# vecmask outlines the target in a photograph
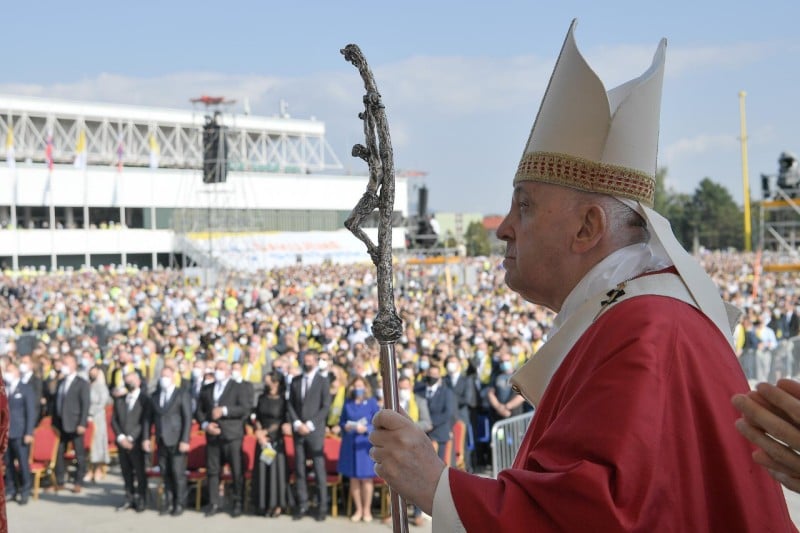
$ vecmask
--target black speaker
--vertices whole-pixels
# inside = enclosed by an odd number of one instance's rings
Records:
[[[427,187],[423,185],[419,188],[418,195],[418,215],[420,219],[426,219],[427,210],[428,192]]]
[[[220,123],[220,114],[216,113],[214,117],[206,117],[206,122],[203,129],[203,183],[221,183],[226,181],[227,173],[227,142],[225,133],[225,129]]]

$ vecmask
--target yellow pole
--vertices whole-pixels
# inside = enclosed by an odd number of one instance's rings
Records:
[[[750,201],[750,192],[748,170],[747,139],[746,128],[745,101],[746,91],[740,91],[739,93],[741,132],[740,140],[741,144],[742,172],[742,180],[744,200],[744,248],[746,252],[751,252],[751,224]]]

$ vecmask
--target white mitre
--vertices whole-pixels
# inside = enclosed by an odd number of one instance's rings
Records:
[[[729,314],[717,288],[704,270],[683,248],[673,234],[668,220],[653,210],[661,99],[666,45],[665,38],[659,44],[651,65],[642,75],[607,92],[602,82],[579,52],[573,36],[577,21],[573,21],[567,35],[540,107],[514,180],[515,184],[521,181],[538,181],[614,196],[640,214],[646,222],[650,235],[649,244],[655,255],[665,258],[674,265],[698,307],[720,330],[732,345],[732,330],[739,313],[732,308]]]

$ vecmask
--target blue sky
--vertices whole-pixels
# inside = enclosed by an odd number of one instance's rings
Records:
[[[513,174],[570,20],[578,17],[577,43],[608,88],[638,75],[646,68],[661,36],[669,40],[662,112],[660,164],[668,167],[668,185],[679,192],[691,192],[706,175],[729,188],[738,202],[742,200],[738,92],[746,90],[751,186],[753,197],[760,197],[759,174],[776,172],[778,155],[785,150],[800,152],[800,108],[797,96],[800,78],[800,2],[595,1],[529,2],[418,1],[390,2],[319,1],[137,2],[10,2],[4,11],[5,67],[0,75],[0,93],[186,108],[191,97],[209,93],[249,101],[253,114],[274,115],[282,98],[293,117],[325,120],[329,143],[348,170],[361,174],[367,168],[349,156],[350,146],[363,138],[357,115],[363,90],[356,71],[337,51],[350,41],[360,45],[373,69],[388,110],[397,168],[425,170],[432,210],[502,213],[508,208]]]

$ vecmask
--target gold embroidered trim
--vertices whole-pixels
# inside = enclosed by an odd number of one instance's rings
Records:
[[[639,201],[649,207],[653,206],[655,182],[654,177],[640,171],[624,167],[596,162],[565,154],[545,152],[530,152],[523,156],[514,179],[515,184],[520,181],[537,181],[566,186],[586,191],[624,197]]]

